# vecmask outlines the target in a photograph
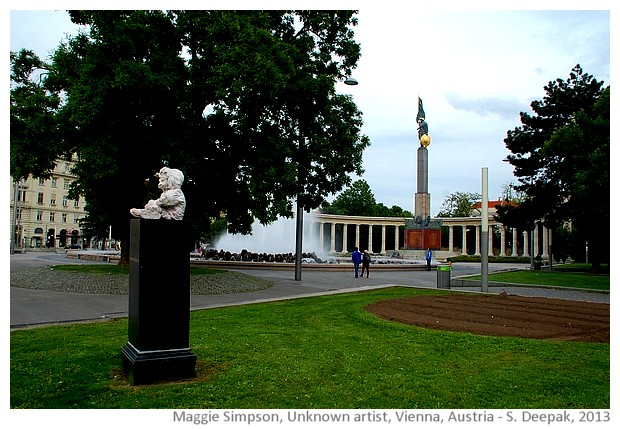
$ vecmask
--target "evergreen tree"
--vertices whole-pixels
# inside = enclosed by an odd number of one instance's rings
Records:
[[[530,105],[536,116],[521,112],[522,126],[508,132],[505,141],[507,148],[513,153],[507,158],[515,168],[514,172],[520,183],[515,188],[526,196],[517,207],[506,206],[498,209],[498,219],[506,225],[529,229],[534,222],[542,221],[550,228],[562,227],[568,221],[589,244],[591,259],[595,271],[609,253],[609,215],[610,211],[609,182],[609,141],[610,131],[609,122],[610,88],[602,89],[603,83],[586,74],[578,64],[572,71],[567,81],[558,79],[545,86],[546,95],[542,101],[535,101]]]

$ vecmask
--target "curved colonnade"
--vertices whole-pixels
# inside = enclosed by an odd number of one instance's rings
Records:
[[[407,253],[404,230],[405,223],[403,218],[389,217],[366,217],[335,215],[312,212],[309,217],[310,224],[309,231],[318,241],[321,251],[333,253],[352,251],[354,247],[377,254],[382,254],[396,250]],[[522,256],[526,257],[539,255],[544,259],[548,259],[552,236],[551,231],[539,222],[532,231],[520,231],[516,228],[506,228],[489,215],[489,255],[508,256]],[[467,254],[480,255],[481,217],[457,217],[453,218],[434,218],[442,221],[442,228],[448,228],[447,244],[442,240],[442,254],[447,257]],[[498,230],[499,234],[493,234],[494,230]]]

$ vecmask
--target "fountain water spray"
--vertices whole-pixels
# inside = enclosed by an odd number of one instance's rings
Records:
[[[252,226],[252,233],[248,235],[226,233],[219,237],[214,243],[213,248],[233,252],[239,252],[244,249],[257,253],[295,253],[295,232],[296,222],[295,218],[278,218],[274,223],[264,226],[259,221],[255,221]],[[319,242],[318,230],[315,225],[314,218],[311,213],[306,213],[304,217],[304,227],[303,252],[308,253],[314,252],[318,255],[325,253]]]

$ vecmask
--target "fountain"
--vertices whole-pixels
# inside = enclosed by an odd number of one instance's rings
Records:
[[[247,235],[226,233],[221,236],[197,259],[192,259],[192,264],[226,268],[244,269],[248,268],[259,269],[292,269],[295,258],[296,222],[295,218],[279,218],[270,225],[263,225],[256,221],[252,224],[252,233]],[[338,255],[329,254],[320,243],[317,224],[314,220],[314,216],[310,213],[304,215],[304,232],[302,246],[302,263],[308,268],[334,270],[348,270],[351,266],[350,254],[345,253]],[[389,255],[373,255],[373,265],[378,268],[387,269],[418,269],[426,267],[426,261],[419,259],[406,259],[401,256]]]
[[[252,225],[252,235],[232,234],[226,233],[216,240],[213,246],[216,249],[222,249],[233,252],[239,252],[245,249],[249,251],[259,253],[282,254],[295,253],[295,231],[296,222],[295,218],[281,218],[268,225],[263,225],[256,221]],[[312,216],[307,214],[304,218],[304,231],[302,252],[307,253],[315,252],[317,255],[325,253],[320,247],[318,237],[312,233]]]

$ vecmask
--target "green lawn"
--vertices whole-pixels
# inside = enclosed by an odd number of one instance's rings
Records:
[[[488,274],[488,280],[492,282],[501,282],[523,284],[554,286],[558,286],[604,290],[610,290],[610,278],[609,274],[595,274],[580,272],[532,271],[524,270],[493,273]],[[480,275],[468,277],[466,279],[480,280]]]
[[[610,408],[610,344],[550,341],[489,337],[424,329],[381,320],[363,310],[365,306],[378,300],[423,294],[450,293],[445,291],[392,288],[382,290],[197,311],[191,314],[190,348],[198,355],[197,378],[189,381],[142,386],[129,386],[121,372],[120,350],[127,340],[127,319],[103,322],[12,331],[10,341],[11,365],[10,390],[12,408],[173,408],[196,409],[219,408],[371,408]]]
[[[53,266],[53,270],[85,273],[88,274],[110,274],[129,275],[129,265],[103,264],[70,264],[68,265],[59,265]],[[207,275],[227,272],[225,270],[196,267],[190,267],[190,275]]]

